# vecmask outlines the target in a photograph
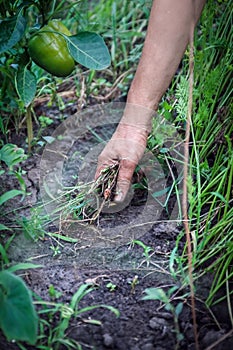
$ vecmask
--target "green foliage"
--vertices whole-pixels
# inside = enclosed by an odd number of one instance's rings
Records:
[[[27,217],[23,216],[22,218],[18,220],[18,222],[21,227],[22,232],[27,239],[30,239],[34,241],[37,241],[44,238],[46,232],[44,228],[46,222],[46,218],[45,217],[41,215],[39,208],[32,208],[30,212],[30,216]]]
[[[61,71],[65,70],[66,75],[70,74],[74,67],[74,61],[90,69],[106,69],[110,64],[110,55],[103,39],[98,34],[91,32],[85,32],[70,36],[60,28],[65,26],[59,21],[51,21],[61,10],[65,11],[79,4],[79,1],[39,1],[39,0],[23,2],[17,0],[9,2],[2,2],[0,8],[0,94],[2,107],[9,113],[16,114],[12,111],[15,109],[21,114],[26,113],[29,153],[31,150],[31,146],[33,135],[31,104],[36,96],[38,84],[40,77],[35,73],[36,69],[31,59],[47,70],[47,66],[51,68],[48,72],[60,76],[65,75]],[[37,42],[43,39],[39,34],[48,23],[60,23],[62,24],[51,31],[42,32],[48,36],[52,36],[50,43],[43,45]],[[7,133],[8,118],[4,119],[0,117],[0,126],[1,130]],[[67,55],[61,57],[64,62],[57,66],[57,61],[63,51],[67,51]],[[69,56],[72,63],[68,73],[66,56]],[[38,40],[32,48],[36,49],[36,57],[35,50],[29,50],[30,44],[34,39]],[[54,44],[59,41],[59,46]],[[35,58],[40,55],[40,60]],[[44,64],[40,65],[42,59]],[[32,51],[32,57],[29,56]],[[46,63],[49,59],[49,65]]]
[[[111,282],[110,282],[106,284],[106,286],[110,292],[115,292],[117,288],[117,285],[116,285]]]
[[[0,242],[0,256],[1,268],[3,269],[5,265],[7,265],[9,264],[9,260],[7,252],[11,243],[15,236],[16,235],[13,235],[9,237],[5,243],[6,244],[1,244]],[[11,232],[11,229],[10,229],[4,225],[0,225],[0,230],[10,230]]]
[[[99,308],[105,308],[114,313],[119,318],[119,311],[115,308],[111,306],[102,304],[98,305],[93,305],[82,308],[78,307],[83,298],[94,290],[89,284],[82,284],[73,296],[69,304],[41,301],[35,302],[44,308],[38,313],[41,315],[45,314],[45,315],[49,314],[49,322],[45,321],[41,319],[41,323],[40,328],[42,332],[39,336],[39,340],[37,344],[37,348],[41,348],[41,343],[45,347],[46,346],[55,350],[60,349],[61,344],[62,344],[69,348],[79,349],[80,345],[77,341],[69,338],[67,331],[69,327],[72,320],[79,317],[85,313]],[[97,320],[89,318],[88,323],[96,325],[101,325],[101,322]],[[50,286],[50,292],[52,298],[57,297],[57,292]],[[55,328],[53,323],[56,318],[59,317],[59,320]],[[45,334],[45,327],[49,331],[49,335]]]
[[[13,144],[7,143],[9,144],[4,145],[0,150],[0,161],[2,161],[8,166],[9,170],[13,170],[13,167],[28,158],[27,157],[25,154],[24,150]]]
[[[176,306],[174,306],[171,300],[171,298],[175,291],[177,291],[178,287],[174,286],[167,291],[167,293],[161,288],[153,288],[153,287],[145,289],[144,293],[147,294],[141,299],[144,300],[155,300],[162,302],[164,305],[166,310],[171,312],[172,313],[174,322],[176,335],[177,339],[177,345],[178,347],[179,342],[183,339],[183,336],[180,331],[178,319],[183,309],[183,302],[179,302]]]
[[[32,301],[31,295],[28,289],[22,280],[22,279],[16,276],[11,273],[3,270],[0,274],[0,327],[7,338],[9,340],[25,341],[31,344],[35,344],[37,339],[38,319]]]
[[[26,19],[23,15],[23,11],[21,9],[16,15],[3,19],[0,24],[0,34],[1,32],[0,41],[0,54],[3,53],[8,50],[15,46],[22,38],[26,29]]]
[[[180,121],[185,122],[186,120],[187,109],[188,97],[188,81],[186,77],[182,75],[181,74],[179,81],[176,86],[175,96],[176,98],[175,110],[177,114],[176,119],[176,121]]]
[[[35,75],[29,70],[27,66],[23,67],[19,67],[15,77],[15,84],[16,90],[21,100],[25,106],[26,108],[30,105],[34,98],[36,94],[36,84],[37,84]]]
[[[0,206],[4,204],[7,201],[19,195],[21,195],[25,193],[21,190],[12,189],[14,190],[10,190],[6,192],[2,195],[0,197]]]
[[[67,41],[69,51],[75,60],[88,68],[95,69],[105,69],[110,63],[110,57],[108,51],[102,38],[94,33],[87,33],[89,32],[79,33],[76,37],[75,35],[71,37],[67,36],[61,32],[56,32],[60,35]],[[3,19],[0,25],[0,30],[1,38],[5,39],[0,41],[0,53],[3,53],[13,48],[22,38],[26,29],[26,25],[29,20],[27,16],[24,17],[22,13],[22,5],[15,1],[16,8],[15,9],[17,16],[9,16]],[[23,5],[24,13],[27,11],[30,6],[37,6],[41,10],[43,21],[42,26],[53,16],[55,11],[53,6],[53,12],[46,14],[46,18],[44,18],[45,14],[43,6],[43,2],[41,3],[42,7],[38,6],[37,2],[28,2]]]
[[[95,33],[84,32],[78,34],[74,36],[66,36],[65,38],[67,42],[69,51],[73,58],[78,62],[89,69],[100,70],[107,68],[110,64],[110,58],[107,47],[105,45],[102,37]]]
[[[143,256],[145,259],[147,266],[148,268],[150,261],[151,255],[154,250],[149,246],[148,246],[141,241],[139,240],[134,240],[130,243],[133,247],[135,244],[139,246],[143,249]]]
[[[196,112],[194,116],[192,136],[194,144],[190,159],[191,167],[191,176],[196,178],[195,189],[193,193],[190,209],[190,216],[193,221],[192,229],[196,232],[195,257],[195,263],[198,268],[207,263],[206,272],[214,272],[215,276],[207,302],[209,306],[217,297],[217,291],[231,279],[233,273],[232,266],[233,257],[229,249],[232,244],[233,221],[232,198],[233,155],[232,140],[233,126],[232,99],[231,94],[233,89],[232,72],[233,68],[232,49],[232,26],[233,16],[229,2],[217,8],[213,3],[208,3],[201,22],[201,28],[203,35],[200,39],[201,46],[205,44],[205,51],[199,50],[196,54],[196,69],[195,108]],[[214,258],[214,265],[208,262]],[[207,28],[213,28],[214,34]]]
[[[193,112],[192,117],[188,182],[190,231],[192,232],[192,240],[194,275],[196,279],[204,273],[213,274],[213,283],[206,301],[209,306],[220,301],[224,298],[229,300],[232,293],[229,287],[233,274],[232,264],[233,258],[232,252],[233,224],[232,196],[233,190],[233,148],[232,144],[233,126],[233,102],[232,98],[233,82],[232,78],[233,64],[232,52],[233,48],[233,34],[232,30],[233,16],[231,2],[224,2],[220,5],[210,1],[206,5],[195,35]],[[160,104],[158,112],[175,125],[183,136],[186,124],[188,95],[188,51],[187,51],[177,74],[174,78],[169,89]],[[175,279],[180,276],[187,283],[187,256],[186,245],[181,255],[178,253],[181,243],[182,232],[177,238],[176,246],[170,256],[170,271]],[[154,124],[152,132],[148,140],[148,149],[155,150],[160,146],[156,132],[156,124]],[[227,291],[221,299],[218,298],[218,291],[223,288]],[[231,311],[229,306],[229,316]]]
[[[195,62],[194,69],[195,77],[194,81],[193,110],[191,136],[192,147],[190,147],[189,188],[189,215],[193,241],[193,263],[196,268],[196,278],[198,278],[199,272],[205,266],[204,272],[214,274],[213,283],[207,301],[208,306],[218,301],[218,292],[223,286],[228,284],[233,275],[232,265],[233,257],[231,249],[232,245],[233,221],[232,200],[233,150],[232,145],[233,123],[232,97],[233,83],[232,79],[233,63],[232,55],[233,43],[232,28],[233,16],[231,7],[229,2],[218,6],[213,2],[207,2],[200,22],[198,34],[195,39]],[[176,103],[174,107],[177,122],[184,119],[187,109],[187,77],[188,66],[184,64],[183,69],[179,75],[179,79],[175,91]],[[179,268],[184,270],[184,265],[179,263]],[[188,260],[184,259],[182,263],[186,264]],[[225,297],[229,297],[230,289]]]
[[[19,166],[20,163],[28,157],[24,154],[24,150],[20,148],[13,144],[5,144],[0,150],[0,162],[4,162],[8,169],[4,169],[0,163],[0,179],[7,170],[7,174],[15,176],[17,180],[18,180],[22,190],[14,189],[7,191],[0,195],[0,206],[1,206],[9,200],[15,198],[15,197],[20,195],[24,198],[26,191],[26,186],[24,181],[21,175],[19,170],[14,170],[14,166]],[[6,225],[2,224],[0,226],[0,231],[3,230],[11,230]]]

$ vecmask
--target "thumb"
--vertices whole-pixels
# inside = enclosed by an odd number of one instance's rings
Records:
[[[118,175],[117,179],[116,194],[114,198],[115,203],[116,202],[123,202],[129,190],[131,183],[132,178],[136,165],[135,163],[127,159],[125,159],[121,161]]]

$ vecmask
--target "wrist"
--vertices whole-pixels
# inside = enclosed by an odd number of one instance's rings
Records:
[[[155,115],[157,113],[153,110],[142,105],[130,103],[127,102],[125,107],[123,116],[120,122],[121,125],[124,126],[123,125],[131,127],[135,129],[136,128],[141,131],[148,134],[151,132],[152,124],[152,119]]]
[[[155,98],[154,93],[153,96],[149,96],[148,93],[143,93],[143,87],[135,89],[134,90],[133,82],[127,96],[127,103],[134,105],[138,105],[142,107],[143,108],[148,109],[152,111],[156,111],[158,108],[159,102],[161,98],[161,96],[158,96],[158,98]],[[138,90],[139,92],[139,93],[137,92]]]

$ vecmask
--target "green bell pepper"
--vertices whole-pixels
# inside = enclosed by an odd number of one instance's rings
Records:
[[[57,33],[62,33],[68,36],[72,35],[71,34],[68,29],[64,26],[62,22],[58,20],[53,20],[48,22],[48,24],[41,28],[37,33],[33,35],[28,44],[28,50],[30,55],[32,59],[36,64],[55,76],[62,77],[68,76],[73,70],[75,66],[75,62],[68,50],[66,41],[63,36]]]

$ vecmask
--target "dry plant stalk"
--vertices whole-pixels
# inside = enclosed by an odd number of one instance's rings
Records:
[[[193,22],[191,25],[189,47],[189,91],[188,104],[186,125],[186,129],[184,147],[184,165],[183,169],[184,173],[183,190],[182,203],[182,207],[184,222],[184,226],[186,237],[187,246],[188,264],[189,283],[190,287],[191,301],[194,334],[195,340],[195,344],[196,350],[199,350],[199,346],[198,337],[196,316],[195,299],[195,295],[193,277],[193,262],[192,264],[193,256],[192,248],[191,235],[189,226],[188,207],[188,175],[189,155],[189,151],[190,131],[192,120],[193,93],[194,77],[194,30],[195,26]]]

